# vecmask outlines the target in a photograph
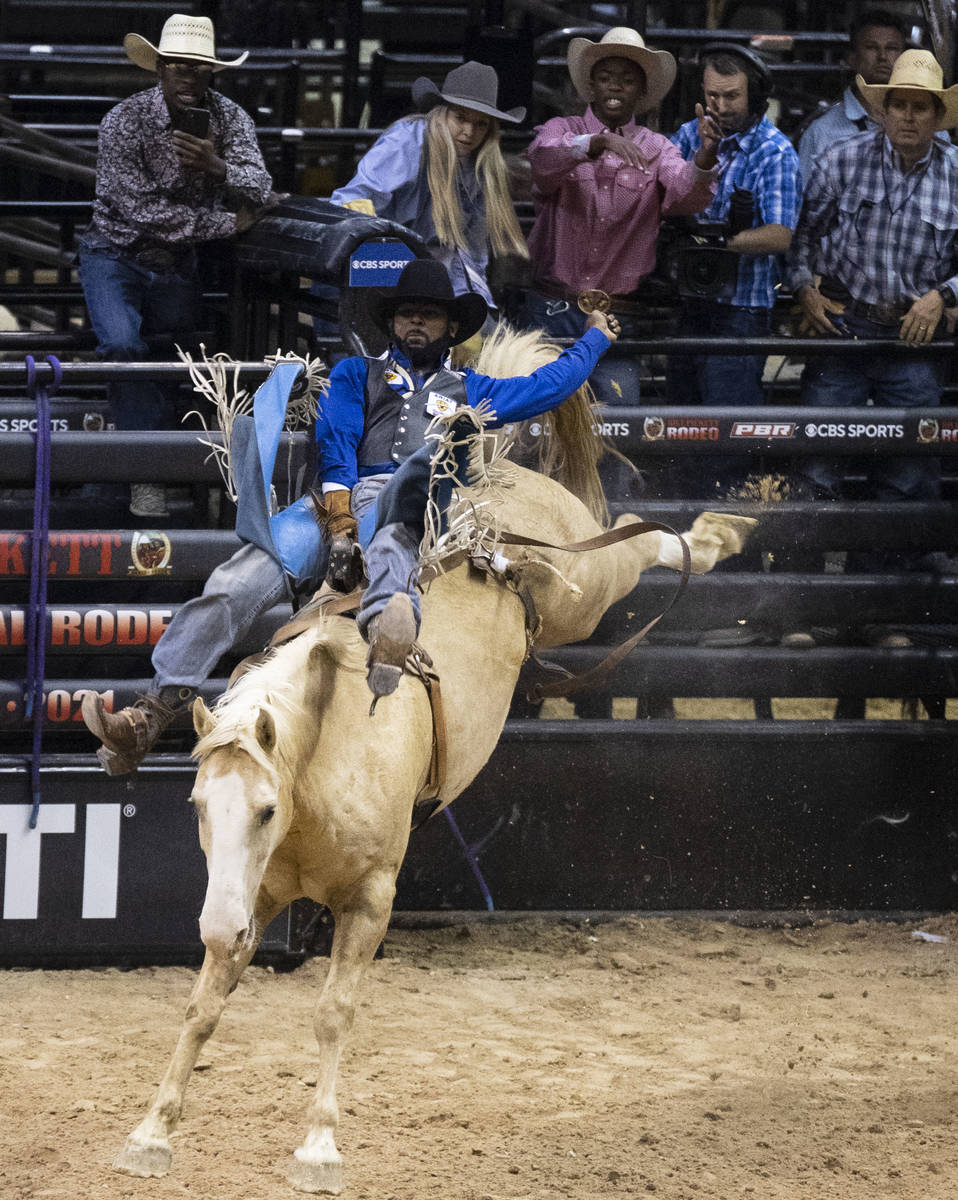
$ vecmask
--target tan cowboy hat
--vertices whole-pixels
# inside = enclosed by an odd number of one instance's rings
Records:
[[[222,61],[216,58],[213,22],[208,18],[176,13],[168,18],[162,29],[158,47],[134,32],[126,35],[123,45],[128,58],[137,65],[148,71],[156,71],[158,57],[183,59],[210,66],[215,71],[241,65],[248,57],[248,50],[234,61]]]
[[[609,57],[626,58],[638,64],[642,69],[646,78],[644,101],[646,108],[652,108],[662,100],[673,84],[676,73],[676,61],[669,52],[649,49],[638,32],[628,27],[615,27],[606,32],[597,44],[581,37],[573,38],[569,43],[567,59],[570,76],[578,94],[587,102],[592,99],[591,71],[596,62]]]
[[[866,84],[861,75],[856,75],[856,85],[863,98],[874,114],[880,119],[883,113],[885,95],[892,89],[910,89],[929,92],[941,99],[945,109],[936,128],[940,130],[948,130],[958,125],[958,84],[947,89],[943,88],[943,74],[941,66],[929,51],[921,49],[910,49],[903,52],[895,61],[888,84]]]

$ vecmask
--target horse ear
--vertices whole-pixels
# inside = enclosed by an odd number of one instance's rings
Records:
[[[197,697],[192,706],[192,716],[195,731],[200,738],[205,737],[213,728],[215,723],[212,715],[201,697]]]
[[[265,709],[260,709],[257,719],[255,729],[256,738],[261,748],[268,753],[272,752],[276,743],[276,728],[272,717]]]

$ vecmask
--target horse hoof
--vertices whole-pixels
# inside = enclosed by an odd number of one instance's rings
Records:
[[[294,1190],[307,1193],[339,1194],[343,1187],[342,1163],[338,1161],[324,1162],[311,1162],[295,1157],[288,1174],[289,1181]]]
[[[146,1144],[140,1143],[128,1138],[123,1148],[113,1161],[112,1167],[115,1171],[139,1177],[161,1177],[169,1171],[172,1161],[172,1152],[168,1143],[159,1141]]]

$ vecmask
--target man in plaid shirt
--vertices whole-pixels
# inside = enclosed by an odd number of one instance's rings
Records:
[[[813,171],[788,259],[788,278],[810,333],[901,341],[919,347],[946,335],[944,311],[958,304],[958,149],[935,133],[958,125],[958,86],[943,90],[941,67],[927,50],[907,50],[896,61],[888,84],[866,85],[860,75],[856,85],[884,127],[833,146]],[[923,406],[939,404],[945,359],[890,353],[865,358],[837,356],[811,359],[803,375],[803,402],[816,406],[847,405]],[[935,459],[879,458],[868,467],[880,498],[934,499],[939,493],[939,470]],[[829,496],[839,492],[840,473],[834,460],[805,459],[802,471]]]
[[[711,43],[701,53],[706,111],[717,120],[723,135],[718,147],[719,185],[714,199],[702,214],[708,221],[728,221],[736,192],[736,202],[745,190],[751,194],[753,210],[749,226],[727,239],[726,247],[740,255],[732,294],[685,301],[678,332],[683,336],[764,337],[770,331],[770,313],[781,276],[779,256],[788,248],[799,210],[801,183],[798,156],[788,139],[764,116],[771,84],[768,68],[755,54],[733,43]],[[678,404],[763,404],[762,380],[764,357],[686,355],[669,359],[669,382],[672,399]],[[718,486],[723,493],[747,470],[747,461],[701,459],[697,464],[710,490]],[[672,139],[687,160],[699,149],[696,120],[683,124]]]

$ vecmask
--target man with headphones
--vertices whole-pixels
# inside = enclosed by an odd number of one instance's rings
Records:
[[[799,214],[801,185],[798,157],[790,142],[764,115],[772,88],[769,69],[756,54],[734,43],[717,42],[706,45],[700,55],[706,111],[719,125],[723,135],[717,150],[719,179],[715,198],[702,215],[710,221],[727,221],[734,210],[739,231],[727,238],[726,247],[740,255],[734,292],[729,296],[686,300],[678,332],[684,336],[763,337],[770,331],[770,314],[781,275],[779,256],[787,250]],[[677,404],[756,405],[764,401],[761,385],[764,357],[684,355],[669,358],[670,395]],[[724,493],[742,479],[749,461],[700,459],[699,482]],[[697,119],[683,124],[672,139],[686,159],[694,157],[699,147]]]

